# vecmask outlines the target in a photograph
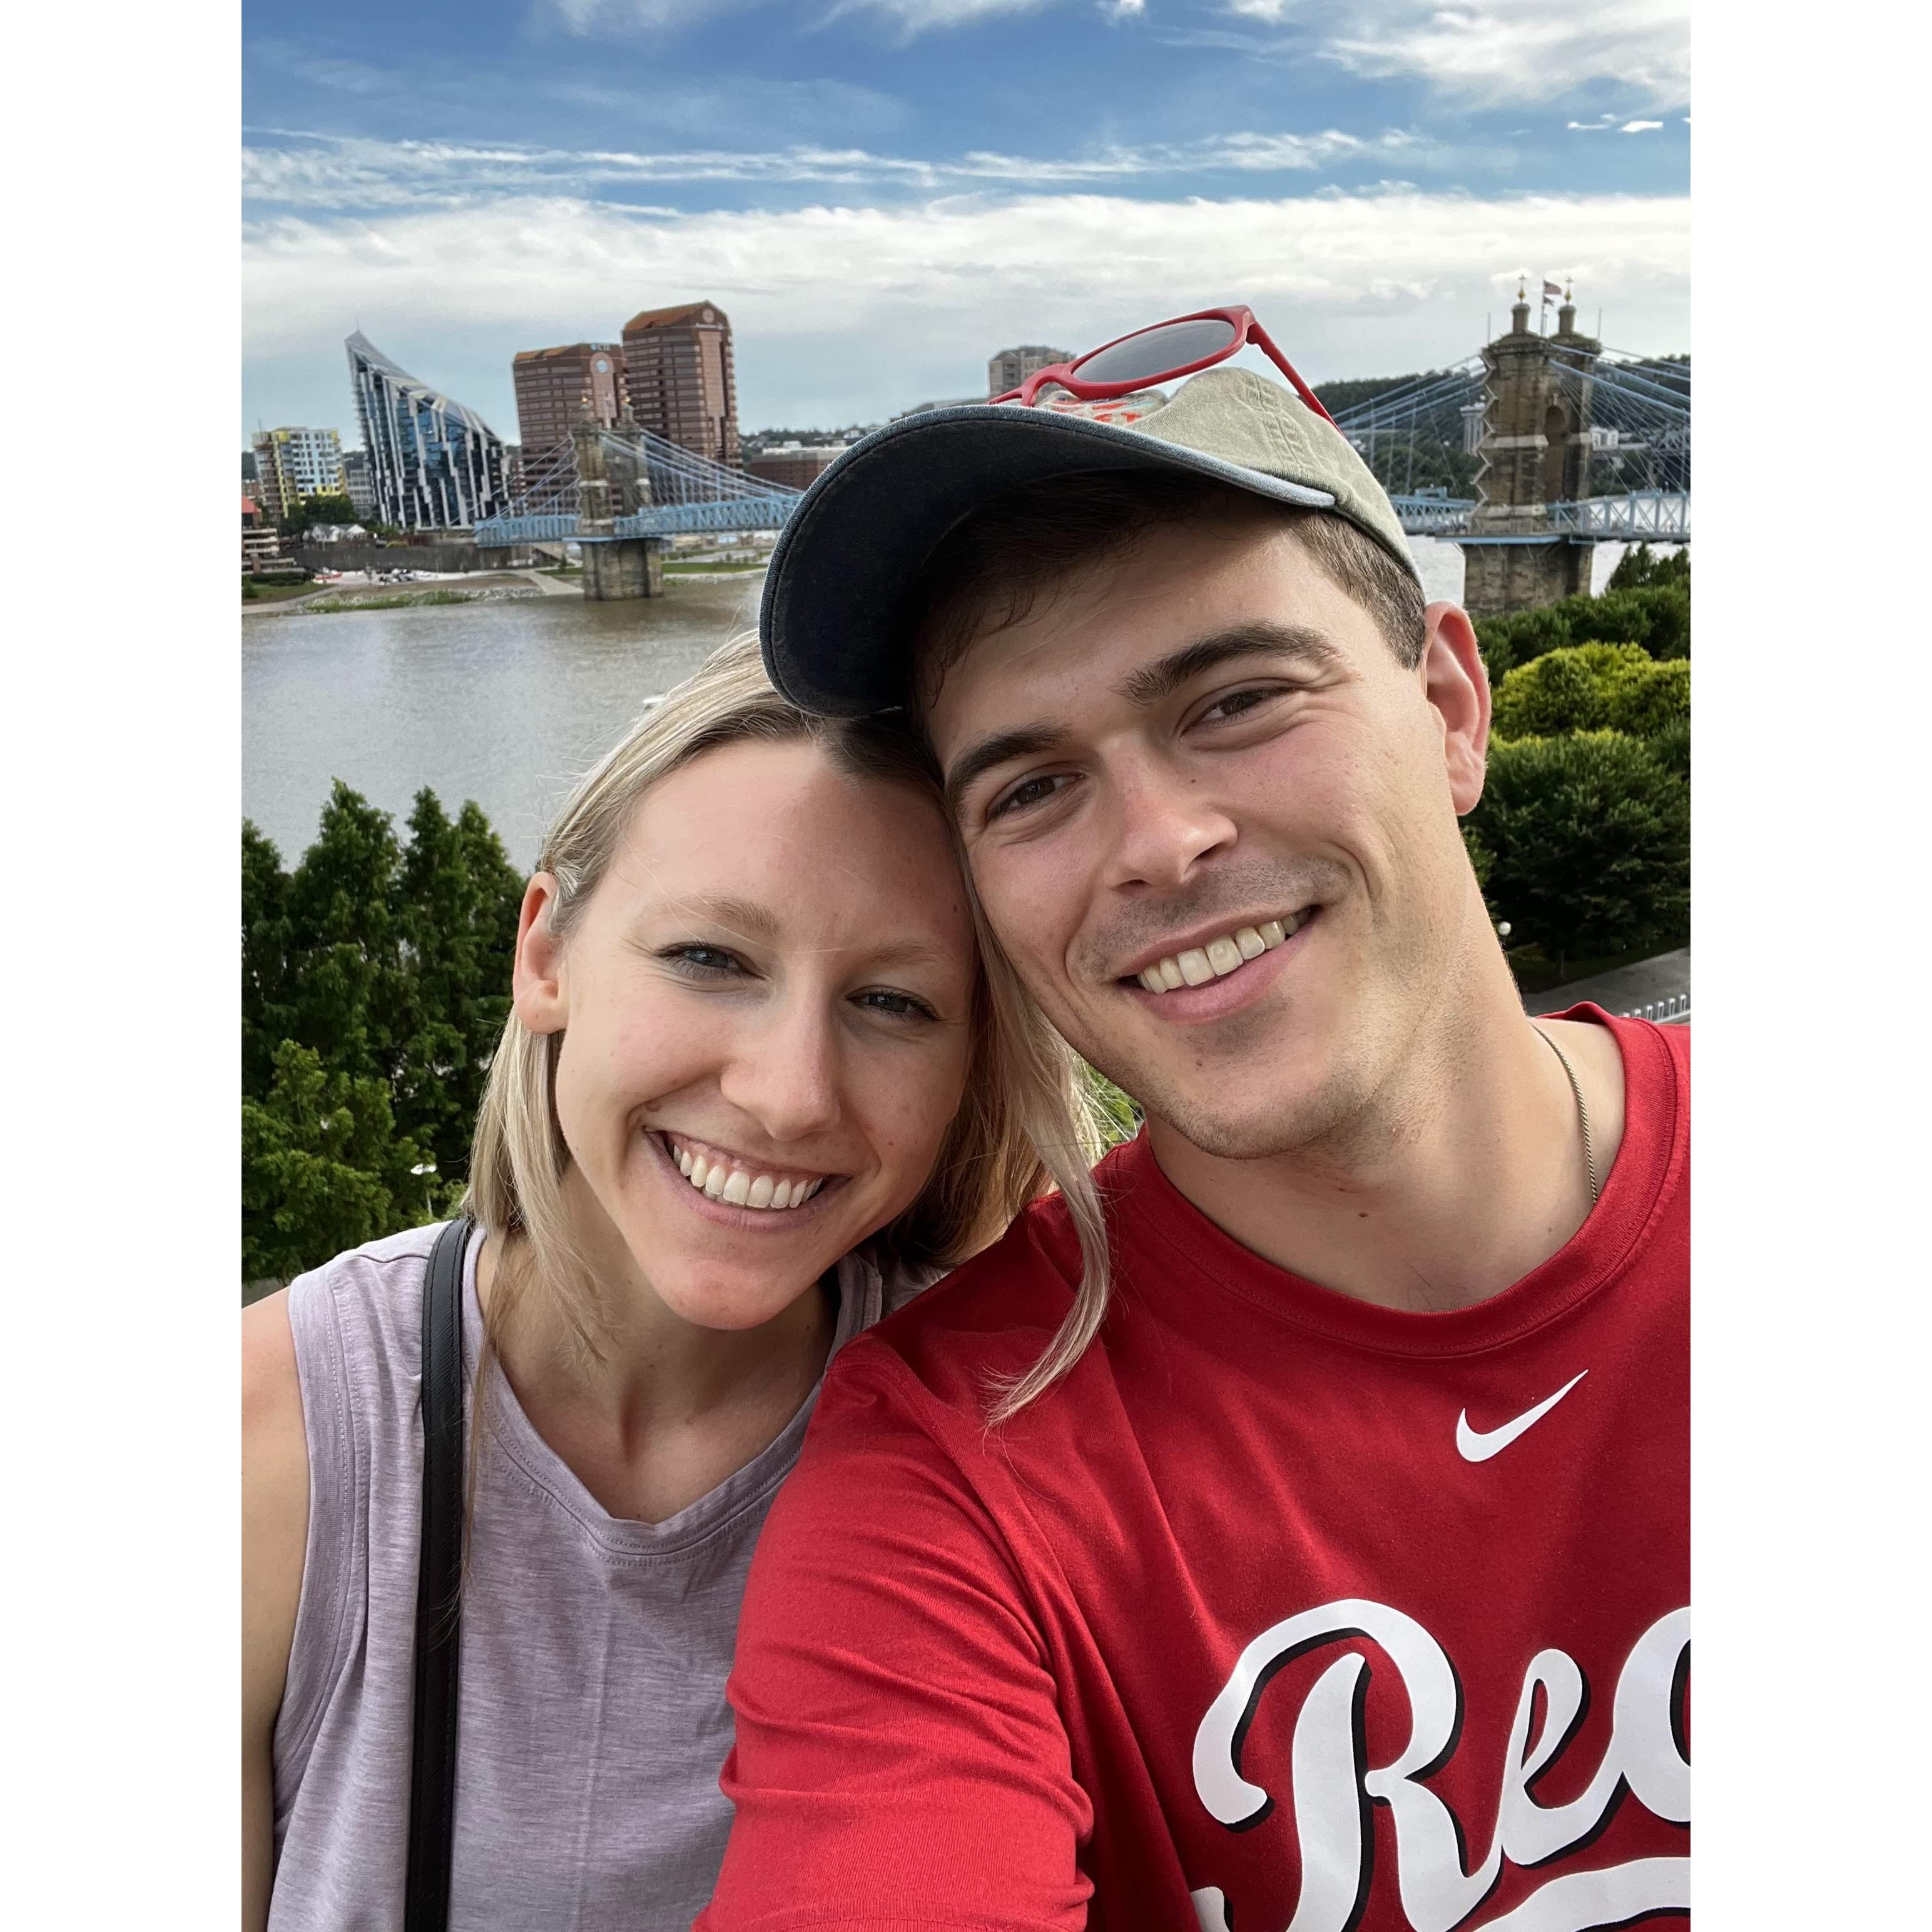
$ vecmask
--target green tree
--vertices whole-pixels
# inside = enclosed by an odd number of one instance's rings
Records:
[[[453,1190],[431,1176],[414,1174],[424,1157],[414,1142],[395,1132],[387,1088],[381,1080],[327,1070],[319,1054],[292,1041],[284,1041],[275,1052],[273,1078],[264,1098],[242,1104],[242,1279],[287,1279],[341,1251],[446,1210]]]
[[[1618,591],[1652,584],[1682,583],[1688,586],[1690,574],[1690,554],[1688,548],[1679,549],[1673,556],[1660,558],[1654,555],[1648,543],[1640,542],[1629,548],[1618,562],[1606,587],[1609,591]]]
[[[287,882],[278,848],[245,818],[242,827],[242,1053],[244,1094],[259,1100],[267,1094],[274,1080],[276,1048],[293,1030],[294,1016],[287,985],[291,930],[286,909]]]
[[[290,876],[286,900],[290,923],[290,947],[298,963],[292,975],[292,1036],[319,1052],[332,1070],[393,1080],[410,1006],[397,925],[403,859],[389,818],[338,779],[322,814],[319,835]]]
[[[419,1220],[427,1198],[445,1204],[460,1192],[485,1071],[508,1012],[510,967],[523,882],[478,807],[467,803],[453,822],[427,788],[415,800],[406,848],[398,842],[390,817],[338,781],[322,813],[318,836],[292,872],[284,870],[277,848],[250,824],[243,825],[242,1019],[244,1113],[244,1192],[258,1231],[244,1278],[260,1278],[262,1255],[279,1238],[284,1261],[326,1228],[364,1228],[317,1252],[302,1249],[306,1266],[345,1246]],[[398,1191],[394,1170],[433,1164],[434,1180]],[[305,1084],[311,1060],[316,1077],[331,1082],[324,1107]],[[311,1122],[325,1116],[336,1124],[320,1140]]]
[[[1689,788],[1642,740],[1605,730],[1492,744],[1484,794],[1469,828],[1493,857],[1486,888],[1492,916],[1512,924],[1512,944],[1538,944],[1562,967],[1570,955],[1610,955],[1680,941],[1688,934],[1689,899]]]
[[[511,968],[524,882],[481,810],[470,801],[452,823],[430,790],[416,794],[400,880],[398,930],[407,965],[408,1005],[395,1079],[398,1119],[408,1131],[430,1147],[440,1172],[453,1175],[466,1172],[470,1142],[488,1062],[508,1014]]]
[[[314,525],[346,526],[359,523],[352,502],[345,493],[328,493],[300,497],[287,506],[276,526],[284,538],[298,538]]]

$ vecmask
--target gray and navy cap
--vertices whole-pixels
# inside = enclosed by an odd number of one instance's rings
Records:
[[[860,716],[904,702],[909,646],[902,622],[909,585],[948,530],[994,496],[1019,486],[1076,472],[1180,472],[1201,476],[1291,506],[1331,511],[1356,524],[1414,574],[1416,568],[1390,498],[1343,435],[1288,388],[1250,370],[1222,367],[1200,372],[1168,396],[1156,390],[1100,404],[963,405],[919,413],[890,423],[848,449],[813,483],[778,537],[764,587],[760,628],[766,669],[778,690],[802,709],[824,716]]]

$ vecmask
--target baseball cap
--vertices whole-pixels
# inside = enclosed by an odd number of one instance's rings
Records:
[[[888,424],[848,448],[813,483],[778,536],[765,584],[759,625],[766,669],[778,690],[800,707],[820,716],[861,716],[903,702],[910,652],[902,620],[912,579],[950,529],[993,496],[1021,485],[1078,472],[1179,472],[1197,475],[1288,505],[1330,511],[1353,521],[1414,574],[1416,568],[1390,498],[1345,436],[1288,388],[1249,370],[1221,367],[1202,370],[1168,394],[1156,390],[1097,404],[965,404],[921,412]]]

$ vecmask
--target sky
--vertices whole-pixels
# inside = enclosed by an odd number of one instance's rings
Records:
[[[1688,350],[1690,234],[1688,0],[335,0],[329,8],[256,0],[244,8],[244,427],[333,424],[358,442],[341,344],[352,330],[515,440],[510,360],[518,350],[617,336],[638,310],[703,298],[730,316],[743,429],[872,423],[925,400],[983,393],[987,357],[1018,342],[1082,350],[1175,313],[1245,301],[1310,381],[1394,374],[1457,361],[1503,326],[1519,275],[1573,277],[1581,323],[1619,348],[1655,353]]]

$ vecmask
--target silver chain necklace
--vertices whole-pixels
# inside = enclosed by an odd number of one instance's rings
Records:
[[[1592,1208],[1598,1203],[1600,1190],[1587,1109],[1581,1088],[1569,1060],[1553,1037],[1538,1027],[1534,1030],[1556,1054],[1568,1080],[1577,1108]]]

